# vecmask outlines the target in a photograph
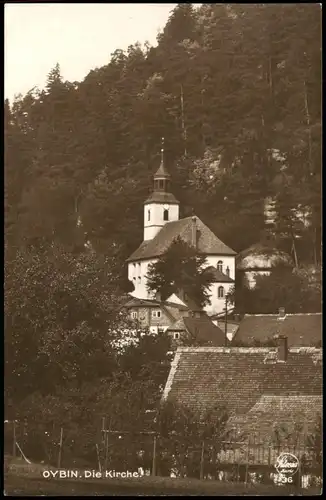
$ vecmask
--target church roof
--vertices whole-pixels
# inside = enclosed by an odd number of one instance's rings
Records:
[[[127,260],[127,262],[139,260],[149,259],[163,255],[168,249],[172,243],[178,236],[185,242],[192,245],[192,230],[193,218],[195,219],[197,231],[197,248],[198,254],[207,255],[236,255],[236,252],[227,246],[197,217],[191,216],[177,221],[173,221],[165,224],[156,236],[151,240],[144,240],[139,247]]]
[[[154,191],[146,200],[144,203],[145,205],[150,203],[154,203],[156,202],[161,204],[164,203],[170,203],[179,204],[179,202],[172,193],[164,192]]]
[[[163,162],[162,161],[158,169],[154,176],[154,180],[156,178],[170,178],[170,174],[167,171],[165,167]]]

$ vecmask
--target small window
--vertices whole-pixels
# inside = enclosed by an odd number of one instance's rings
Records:
[[[180,333],[178,332],[174,332],[174,339],[177,340],[180,338]]]
[[[132,319],[136,319],[137,317],[137,312],[136,311],[132,311],[131,313],[131,317]]]
[[[217,265],[217,269],[222,272],[223,270],[223,263],[222,261],[218,261]]]
[[[141,276],[139,276],[138,279],[138,283],[141,283]]]
[[[150,210],[148,210],[148,221],[150,221],[150,218],[151,214]]]
[[[159,180],[159,188],[162,189],[164,188],[164,181],[163,180]]]
[[[160,318],[161,316],[161,311],[159,310],[153,310],[152,313],[152,317],[156,318]]]
[[[164,221],[168,221],[169,219],[169,211],[166,209],[164,209],[163,215],[163,219]]]
[[[226,275],[229,276],[230,276],[230,270],[228,266],[227,265],[226,271]]]
[[[224,290],[223,286],[219,286],[221,287],[218,287],[218,298],[223,298],[224,296]]]

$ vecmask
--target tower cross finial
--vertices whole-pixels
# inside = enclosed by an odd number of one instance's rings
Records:
[[[162,137],[161,140],[161,163],[163,166],[164,162],[164,137]]]

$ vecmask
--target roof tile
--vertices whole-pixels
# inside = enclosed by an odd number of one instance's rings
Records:
[[[318,396],[322,395],[322,366],[320,361],[316,363],[314,358],[322,349],[309,348],[289,349],[287,361],[283,363],[264,363],[267,353],[275,352],[274,348],[244,348],[203,347],[201,348],[179,348],[176,354],[176,367],[170,373],[166,386],[163,397],[188,405],[196,411],[201,412],[220,404],[226,405],[230,416],[240,414],[246,414],[263,395],[286,396],[303,395]]]
[[[239,326],[233,341],[237,343],[249,344],[255,341],[263,342],[273,338],[276,335],[283,335],[287,337],[289,346],[308,346],[322,341],[322,317],[321,313],[313,313],[309,314],[290,314],[285,316],[285,318],[280,320],[278,315],[266,314],[268,315],[245,315]]]
[[[182,240],[191,245],[192,243],[192,231],[193,217],[188,217],[180,220],[166,223],[155,237],[151,240],[143,241],[139,247],[126,261],[132,261],[145,259],[149,259],[163,255],[168,249],[174,240],[179,236]],[[236,253],[222,242],[198,217],[195,217],[196,221],[196,225],[198,233],[197,248],[199,254],[210,255],[235,255]]]

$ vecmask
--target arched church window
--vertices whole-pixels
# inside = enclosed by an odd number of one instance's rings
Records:
[[[224,290],[223,286],[219,286],[221,287],[218,287],[218,298],[223,298],[224,296]]]
[[[163,214],[163,219],[164,221],[168,221],[169,219],[169,213],[168,209],[164,209]]]
[[[148,210],[148,221],[150,221],[150,218],[151,214],[150,210]]]
[[[164,185],[164,181],[163,180],[159,180],[159,188],[162,189],[163,189]]]
[[[220,261],[218,261],[217,265],[217,269],[222,272],[223,270],[223,263],[220,259]]]

